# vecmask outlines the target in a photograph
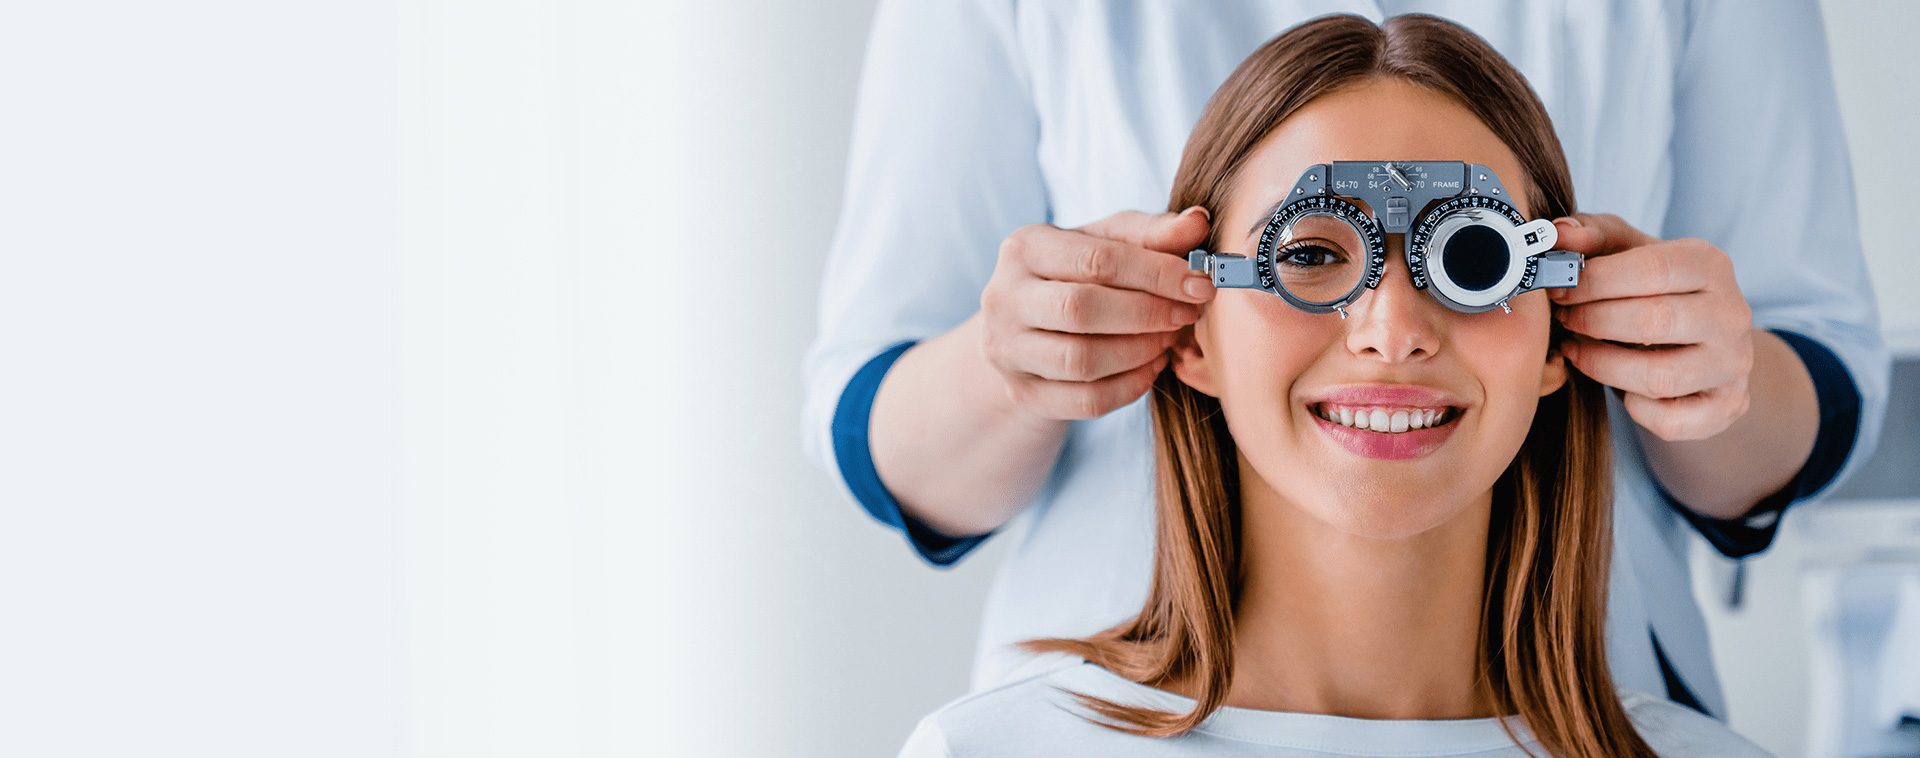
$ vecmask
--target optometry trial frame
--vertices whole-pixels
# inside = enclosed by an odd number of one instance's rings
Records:
[[[1253,257],[1196,249],[1188,253],[1189,270],[1206,271],[1217,287],[1261,289],[1281,297],[1293,307],[1311,313],[1339,312],[1346,319],[1346,308],[1380,282],[1385,266],[1386,233],[1407,233],[1405,256],[1414,285],[1458,313],[1480,313],[1499,307],[1510,314],[1509,299],[1535,289],[1576,287],[1585,259],[1580,253],[1552,249],[1558,233],[1549,219],[1525,221],[1508,201],[1511,196],[1487,166],[1456,161],[1336,161],[1308,167],[1270,216]]]

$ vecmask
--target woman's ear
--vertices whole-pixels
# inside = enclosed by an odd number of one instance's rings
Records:
[[[1545,366],[1542,375],[1539,397],[1544,397],[1556,391],[1568,381],[1568,370],[1564,356],[1559,347],[1560,341],[1566,337],[1557,328],[1551,331]]]
[[[1206,337],[1201,332],[1207,324],[1207,315],[1203,313],[1199,321],[1177,331],[1173,344],[1169,349],[1171,353],[1170,364],[1175,374],[1182,382],[1207,395],[1218,398],[1219,394],[1213,370],[1202,344]]]

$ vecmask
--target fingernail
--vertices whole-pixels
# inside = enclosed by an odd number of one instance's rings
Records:
[[[1572,227],[1577,228],[1581,227],[1581,224],[1577,218],[1572,216],[1565,216],[1554,220],[1554,223],[1558,224],[1563,222]]]
[[[1188,280],[1185,284],[1185,290],[1188,295],[1196,298],[1205,297],[1212,286],[1209,280],[1203,275],[1197,276],[1189,276]]]
[[[1183,210],[1180,215],[1183,217],[1190,213],[1197,211],[1205,221],[1211,222],[1210,212],[1204,206],[1195,205]]]

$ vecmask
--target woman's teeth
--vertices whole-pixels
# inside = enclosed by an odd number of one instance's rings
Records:
[[[1392,409],[1340,406],[1321,404],[1316,411],[1320,417],[1331,422],[1358,429],[1387,433],[1398,433],[1441,425],[1451,421],[1456,414],[1453,408]]]

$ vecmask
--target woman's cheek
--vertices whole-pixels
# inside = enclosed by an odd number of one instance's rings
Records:
[[[1515,452],[1524,441],[1532,421],[1547,357],[1548,317],[1544,302],[1527,304],[1535,307],[1517,308],[1510,314],[1494,311],[1464,317],[1453,327],[1456,352],[1468,363],[1469,370],[1480,383],[1487,412],[1483,418],[1490,443],[1514,449],[1501,454]]]
[[[1220,310],[1220,331],[1215,345],[1222,371],[1220,399],[1231,433],[1259,459],[1276,454],[1284,458],[1302,424],[1312,424],[1304,410],[1293,407],[1296,386],[1321,358],[1330,339],[1327,324],[1312,320],[1317,316],[1297,311],[1280,299],[1264,293],[1252,293],[1263,300],[1231,303]]]
[[[1220,353],[1224,394],[1244,401],[1245,410],[1287,410],[1293,386],[1322,353],[1328,338],[1326,324],[1315,321],[1316,315],[1299,312],[1279,298],[1262,292],[1223,293],[1219,300],[1216,347]],[[1229,298],[1228,294],[1250,294],[1259,299]]]

